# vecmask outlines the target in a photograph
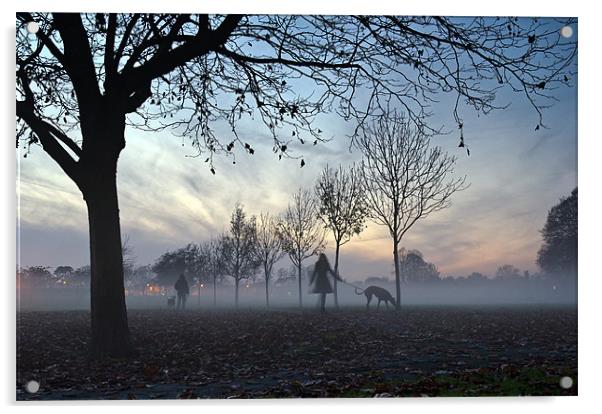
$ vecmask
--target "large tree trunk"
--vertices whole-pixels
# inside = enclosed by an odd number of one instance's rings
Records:
[[[302,282],[301,280],[302,268],[300,263],[297,267],[298,269],[298,280],[299,298],[299,306],[301,309],[303,305],[302,302]]]
[[[398,241],[394,240],[393,245],[394,249],[393,253],[394,259],[395,277],[396,283],[396,310],[401,310],[401,297],[400,274],[399,260],[398,247]]]
[[[123,114],[112,112],[111,104],[105,102],[95,108],[88,108],[94,116],[88,118],[91,123],[82,123],[82,134],[84,138],[81,156],[78,163],[82,166],[76,182],[82,192],[88,209],[90,248],[91,286],[91,339],[90,346],[91,356],[98,359],[108,357],[127,357],[135,353],[130,340],[125,299],[123,263],[118,198],[116,179],[119,154],[125,146],[125,118]]]
[[[337,276],[339,276],[338,268],[339,266],[339,261],[340,243],[338,240],[336,243],[335,258],[335,262],[334,271]],[[336,277],[334,280],[333,288],[334,292],[334,302],[335,308],[338,308],[338,281]]]
[[[134,353],[130,340],[125,299],[119,213],[116,180],[116,172],[117,156],[112,160],[104,160],[96,164],[86,177],[84,195],[88,210],[90,246],[91,282],[91,324],[92,332],[90,350],[94,358],[113,357],[125,357]]]

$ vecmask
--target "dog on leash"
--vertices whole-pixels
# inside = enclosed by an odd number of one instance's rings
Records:
[[[385,289],[381,287],[375,286],[370,286],[364,289],[355,288],[355,292],[358,296],[363,294],[366,296],[367,300],[366,308],[368,309],[373,296],[374,296],[378,299],[377,310],[378,310],[380,305],[384,300],[387,310],[389,301],[394,308],[395,306],[395,301],[393,297],[390,292]]]

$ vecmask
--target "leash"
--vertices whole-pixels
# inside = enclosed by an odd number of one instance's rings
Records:
[[[360,287],[356,285],[351,283],[344,280],[343,279],[342,283],[346,284],[352,287],[357,290],[364,291],[362,290],[365,290]]]

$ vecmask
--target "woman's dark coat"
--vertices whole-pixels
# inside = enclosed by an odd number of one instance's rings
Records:
[[[333,293],[333,289],[328,277],[328,273],[330,273],[338,280],[342,282],[343,280],[337,275],[334,272],[330,267],[326,268],[321,266],[316,266],[310,280],[310,285],[314,284],[311,293],[325,293],[323,294]]]

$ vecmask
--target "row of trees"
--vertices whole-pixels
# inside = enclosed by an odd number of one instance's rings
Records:
[[[241,205],[235,207],[227,233],[198,245],[193,244],[165,253],[151,266],[135,266],[133,254],[126,235],[122,250],[127,287],[143,286],[152,279],[164,285],[171,285],[180,274],[184,274],[199,287],[208,280],[213,286],[213,302],[216,306],[216,286],[226,275],[233,278],[235,290],[235,302],[238,307],[239,284],[242,280],[252,278],[261,273],[265,282],[266,304],[269,308],[269,288],[274,266],[287,253],[296,269],[291,273],[280,268],[279,280],[297,279],[299,288],[299,304],[302,305],[302,274],[312,270],[302,263],[324,248],[325,229],[332,229],[336,245],[335,271],[338,271],[338,258],[340,246],[362,231],[369,211],[361,185],[360,171],[353,166],[349,170],[324,168],[313,193],[301,190],[294,195],[292,203],[283,215],[275,217],[263,212],[258,221],[254,215],[248,218]],[[568,286],[562,283],[573,283],[577,276],[577,188],[569,196],[563,199],[549,211],[545,226],[542,230],[543,243],[536,258],[542,273],[531,274],[508,264],[499,267],[492,278],[478,272],[462,277],[441,277],[435,264],[427,262],[420,251],[401,248],[397,254],[400,279],[404,284],[433,286],[442,284],[465,287],[495,284],[500,287],[530,282]],[[46,266],[31,266],[17,269],[17,282],[19,287],[85,287],[89,285],[91,273],[89,265],[75,269],[70,266],[57,266],[53,273]],[[389,285],[390,279],[381,277],[366,278],[365,284]]]
[[[332,234],[335,242],[335,271],[338,271],[340,247],[362,231],[369,213],[361,185],[361,170],[354,166],[334,170],[327,166],[322,172],[315,186],[315,194],[301,190],[293,196],[293,202],[281,219],[263,212],[257,220],[254,216],[247,220],[245,213],[240,205],[236,206],[232,218],[230,234],[215,238],[199,245],[192,244],[163,254],[154,265],[135,266],[135,259],[127,234],[122,245],[126,286],[144,285],[153,278],[165,285],[171,285],[180,273],[199,284],[209,282],[214,286],[214,304],[216,300],[215,288],[225,275],[233,274],[236,287],[244,279],[256,276],[260,270],[266,284],[266,302],[269,307],[269,284],[275,264],[289,251],[296,273],[282,278],[293,278],[299,281],[304,258],[310,257],[324,247],[324,234],[320,234],[319,224],[314,220],[305,228],[313,231],[302,236],[293,232],[296,220],[313,219],[312,210]],[[537,262],[541,270],[541,274],[530,274],[511,265],[500,266],[494,275],[497,280],[513,280],[522,278],[571,279],[577,275],[577,188],[568,197],[564,198],[550,210],[542,233],[543,243],[538,253]],[[55,267],[53,273],[48,266],[28,266],[17,271],[21,285],[84,287],[90,285],[90,265],[74,268],[68,265]],[[426,261],[421,251],[402,248],[398,252],[401,283],[429,283],[443,280],[436,266]],[[478,272],[453,279],[476,283],[492,279]],[[337,287],[335,282],[335,304],[337,304]],[[389,283],[384,277],[380,282]]]
[[[209,281],[214,287],[214,304],[216,300],[216,285],[225,276],[232,276],[235,282],[237,303],[239,282],[254,277],[260,269],[266,284],[266,303],[269,307],[269,284],[275,264],[287,254],[294,265],[299,286],[299,302],[301,306],[301,277],[304,261],[321,251],[325,246],[325,229],[332,231],[335,247],[335,260],[334,271],[338,272],[340,247],[363,230],[370,211],[362,181],[362,169],[353,165],[347,169],[340,167],[335,170],[326,165],[317,181],[314,193],[303,189],[293,195],[293,201],[282,216],[276,217],[266,213],[248,218],[241,205],[236,206],[231,218],[229,233],[209,240],[199,245],[193,244],[163,254],[154,265],[135,266],[135,258],[126,234],[122,248],[126,284],[131,286],[147,282],[155,276],[159,283],[169,285],[182,273],[198,284]],[[499,266],[494,278],[508,280],[541,276],[550,279],[570,279],[577,275],[577,188],[549,210],[545,226],[542,230],[543,243],[538,253],[537,261],[542,273],[538,275],[531,275],[511,265]],[[40,286],[54,286],[61,284],[72,286],[88,286],[91,272],[89,264],[76,269],[71,266],[65,265],[56,267],[53,274],[47,266],[32,266],[18,269],[19,281]],[[420,251],[400,248],[397,255],[402,283],[425,283],[441,281],[440,273],[435,265],[426,261]],[[475,272],[459,279],[476,282],[490,279],[481,273]],[[337,286],[335,282],[335,304],[337,304]]]
[[[151,282],[168,287],[173,285],[175,275],[184,274],[199,287],[209,282],[215,287],[226,284],[224,271],[214,271],[209,267],[199,267],[198,263],[209,262],[213,256],[205,254],[207,248],[215,244],[217,238],[197,246],[191,245],[165,253],[152,265],[135,266],[126,272],[126,287],[136,290],[144,289]],[[507,264],[500,266],[491,277],[478,271],[465,276],[442,276],[435,264],[426,261],[420,250],[408,250],[402,248],[399,255],[402,280],[404,284],[427,284],[445,281],[464,282],[473,284],[495,280],[502,281],[509,281],[521,279],[544,279],[555,282],[559,281],[557,275],[544,272],[532,273],[527,270],[522,271],[513,265]],[[90,265],[77,268],[67,265],[57,266],[54,270],[47,266],[33,265],[17,268],[17,277],[21,287],[62,288],[87,288],[90,282]],[[257,281],[257,276],[261,276],[263,282],[270,283],[273,275],[276,279],[275,283],[285,284],[298,281],[298,269],[294,266],[288,268],[280,267],[275,271],[264,272],[261,265],[255,269],[245,281],[247,285]],[[355,282],[366,285],[387,285],[395,281],[387,277],[372,276]],[[306,280],[312,270],[312,266],[303,266],[301,279]],[[185,256],[192,257],[197,263],[188,264],[181,258]],[[190,270],[195,267],[203,269],[201,273],[196,274]],[[188,256],[191,249],[197,249],[198,255]],[[266,286],[266,303],[269,308],[269,291]],[[215,291],[214,289],[213,304],[217,304]],[[270,275],[266,281],[264,274]],[[562,275],[564,280],[568,275]]]
[[[51,268],[47,266],[35,265],[17,268],[17,281],[20,288],[27,286],[38,287],[53,287],[58,285],[79,286],[88,286],[90,277],[90,266],[86,265],[78,268],[66,265],[56,267],[52,273]]]
[[[213,300],[216,301],[216,286],[223,277],[232,277],[234,284],[235,303],[238,308],[240,283],[261,273],[265,281],[266,303],[269,307],[269,284],[273,274],[275,264],[287,254],[300,274],[304,260],[314,255],[324,247],[324,235],[317,223],[313,201],[307,192],[300,191],[293,196],[294,202],[280,218],[267,213],[261,213],[259,217],[248,216],[241,204],[237,204],[232,213],[228,231],[200,244],[190,244],[174,251],[167,252],[160,257],[152,268],[157,275],[157,280],[163,284],[172,284],[180,273],[199,284],[203,281],[211,281],[213,286]],[[299,283],[300,306],[302,303],[301,294],[301,283]],[[311,222],[306,220],[311,217]]]
[[[199,245],[190,244],[184,247],[165,253],[158,258],[154,265],[128,266],[125,276],[126,286],[134,289],[145,286],[151,281],[164,286],[171,286],[179,274],[184,274],[199,287],[208,282],[215,287],[225,283],[222,258],[223,246],[218,246],[223,239],[214,238]],[[422,252],[416,249],[401,248],[399,253],[402,284],[426,284],[447,281],[478,283],[494,280],[507,281],[522,279],[544,279],[556,282],[577,275],[573,272],[566,273],[550,272],[541,267],[541,272],[532,273],[527,270],[522,271],[514,265],[506,264],[501,266],[490,276],[477,271],[464,276],[442,276],[435,264],[427,261]],[[49,266],[34,265],[17,268],[17,277],[22,285],[50,288],[55,287],[88,287],[90,280],[90,266],[86,265],[76,268],[69,265],[58,266],[53,270]],[[285,283],[299,280],[297,266],[288,268],[280,267],[274,272],[274,264],[285,255],[285,251],[269,250],[279,257],[273,261],[256,259],[261,264],[250,272],[247,283],[257,281],[257,276],[261,276],[267,285],[275,275],[277,283]],[[370,284],[391,284],[390,278],[372,276],[357,283]],[[301,280],[311,271],[311,266],[303,266]],[[266,286],[266,303],[269,308],[269,290]],[[215,289],[212,302],[216,305]]]

